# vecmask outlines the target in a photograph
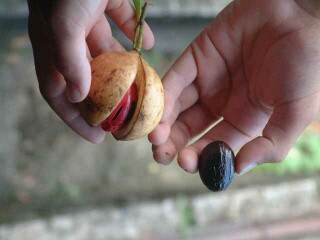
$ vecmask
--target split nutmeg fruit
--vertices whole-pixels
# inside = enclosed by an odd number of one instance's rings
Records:
[[[107,52],[93,59],[91,63],[92,75],[91,87],[87,98],[79,104],[80,113],[89,125],[94,126],[101,125],[104,130],[112,133],[117,140],[133,140],[144,136],[151,132],[158,124],[162,116],[164,105],[163,86],[161,80],[155,70],[140,56],[142,41],[146,4],[145,4],[135,30],[135,37],[133,45],[134,50],[127,52]]]
[[[133,50],[129,52],[108,52],[101,55],[96,58],[91,62],[92,74],[92,81],[89,94],[85,100],[79,104],[80,111],[85,120],[92,126],[97,126],[101,124],[106,131],[110,130],[117,140],[133,140],[144,136],[152,131],[159,122],[162,116],[164,103],[162,82],[156,72],[151,68],[147,62],[142,59],[138,52]]]

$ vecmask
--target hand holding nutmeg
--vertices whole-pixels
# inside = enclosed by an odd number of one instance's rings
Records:
[[[212,143],[217,141],[226,143],[235,153],[235,171],[241,175],[263,163],[275,163],[283,161],[297,139],[310,123],[318,118],[320,111],[320,23],[320,5],[311,0],[293,1],[289,0],[277,1],[254,0],[236,1],[231,2],[191,44],[174,64],[163,79],[164,88],[171,90],[165,93],[165,110],[160,124],[148,137],[153,144],[153,154],[156,161],[163,164],[169,164],[177,157],[179,165],[186,171],[192,173],[199,172],[206,185],[211,189],[223,189],[228,185],[233,174],[233,158],[228,148]]]
[[[80,113],[90,126],[95,126],[101,125],[104,130],[112,133],[117,140],[133,140],[147,135],[157,126],[162,116],[164,106],[163,86],[160,78],[153,68],[144,60],[140,54],[142,44],[145,13],[147,5],[147,2],[141,10],[137,10],[137,16],[138,18],[133,45],[134,50],[127,52],[107,52],[93,59],[91,63],[92,77],[90,92],[84,101],[79,104]],[[140,7],[136,5],[136,9]]]
[[[93,127],[88,124],[81,115],[79,110],[78,103],[83,101],[87,96],[90,90],[92,73],[91,68],[90,59],[94,59],[100,55],[109,52],[122,52],[126,49],[114,37],[108,19],[110,18],[128,38],[141,43],[144,50],[150,49],[154,43],[154,37],[150,28],[147,23],[143,24],[143,34],[138,34],[142,39],[137,39],[134,35],[135,22],[137,18],[137,15],[129,0],[93,0],[65,1],[36,0],[34,1],[28,1],[29,10],[29,34],[32,45],[38,82],[41,94],[53,111],[75,132],[88,141],[95,143],[99,143],[103,141],[106,133],[100,126]]]
[[[110,52],[100,55],[91,62],[92,74],[92,82],[89,94],[85,100],[79,104],[80,111],[85,120],[92,126],[97,126],[101,124],[104,130],[112,132],[113,136],[118,140],[133,140],[144,136],[151,132],[157,125],[162,117],[164,100],[163,99],[163,87],[160,78],[152,67],[141,57],[137,51],[132,51],[128,52]]]

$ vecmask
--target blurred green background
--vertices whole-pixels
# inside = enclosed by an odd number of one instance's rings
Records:
[[[90,209],[108,206],[117,209],[124,209],[131,204],[137,204],[143,201],[158,202],[168,198],[173,199],[177,217],[175,228],[180,238],[188,238],[195,228],[201,229],[200,219],[195,216],[193,203],[194,198],[208,194],[197,174],[189,175],[179,168],[175,162],[168,167],[160,166],[153,161],[151,147],[147,140],[143,139],[127,143],[117,142],[109,136],[101,145],[93,145],[81,139],[68,128],[50,109],[39,93],[33,63],[32,51],[27,33],[27,10],[25,1],[3,0],[0,5],[0,159],[0,224],[9,228],[0,229],[0,239],[9,239],[1,236],[10,236],[10,239],[25,239],[10,233],[10,226],[22,222],[27,222],[36,219],[48,219],[57,215],[67,213],[73,214]],[[156,44],[153,50],[143,55],[154,66],[162,77],[169,67],[193,39],[229,1],[171,1],[167,1],[154,1],[154,5],[151,9],[148,22],[154,31],[156,39]],[[258,189],[264,186],[273,186],[294,181],[308,179],[318,179],[320,168],[320,118],[310,125],[299,139],[285,161],[280,164],[267,164],[242,177],[236,177],[232,186],[223,196],[227,199],[233,193],[247,189]],[[114,27],[114,34],[128,48],[131,43]],[[144,239],[171,239],[155,233],[151,233]],[[227,222],[229,215],[220,219],[217,225]],[[248,222],[245,218],[239,218],[238,222]],[[38,239],[69,239],[69,238],[43,238]],[[38,230],[30,230],[32,234],[36,234]],[[300,215],[308,215],[307,210]],[[78,237],[70,239],[88,239]],[[134,239],[143,239],[141,236]]]

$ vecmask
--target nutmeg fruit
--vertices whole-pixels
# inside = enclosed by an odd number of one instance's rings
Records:
[[[88,124],[92,126],[97,126],[103,123],[113,112],[132,87],[136,88],[137,96],[136,102],[132,107],[131,111],[128,111],[129,116],[120,128],[112,132],[113,135],[116,139],[125,141],[140,138],[150,133],[158,124],[162,116],[164,107],[164,103],[163,86],[161,80],[156,72],[141,56],[137,51],[133,50],[128,52],[107,52],[93,59],[91,63],[92,75],[91,87],[88,95],[84,101],[79,104],[79,109],[81,114]]]

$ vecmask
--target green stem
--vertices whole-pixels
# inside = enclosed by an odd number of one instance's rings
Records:
[[[143,38],[144,30],[144,26],[146,15],[146,8],[147,10],[148,3],[145,3],[143,6],[141,15],[139,20],[136,25],[134,33],[133,48],[135,50],[140,54],[141,53]]]

